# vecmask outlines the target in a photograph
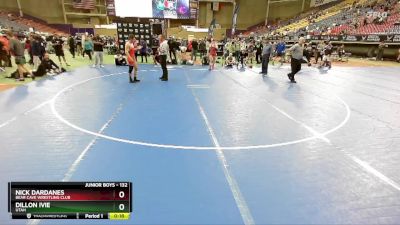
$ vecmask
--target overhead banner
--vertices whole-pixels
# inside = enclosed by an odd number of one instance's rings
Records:
[[[237,20],[239,9],[239,4],[235,4],[234,15],[233,13],[232,24],[232,30],[231,34],[233,37],[236,31],[237,25]]]
[[[209,36],[213,36],[215,27],[216,27],[216,22],[215,17],[211,22],[209,27],[208,34]]]
[[[190,0],[190,19],[196,19],[198,18],[199,4],[199,0]]]
[[[339,0],[311,0],[310,5],[310,7],[316,7],[327,4],[328,3],[334,2]]]
[[[107,15],[110,16],[114,16],[116,15],[115,10],[115,4],[114,0],[107,0],[106,3]]]

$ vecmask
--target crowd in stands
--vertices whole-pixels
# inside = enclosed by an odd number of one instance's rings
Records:
[[[398,0],[352,0],[345,1],[331,7],[321,10],[319,8],[308,11],[290,19],[281,21],[268,25],[266,30],[256,29],[252,31],[257,34],[264,33],[270,33],[274,35],[320,35],[357,34],[394,34],[400,32],[400,5]]]

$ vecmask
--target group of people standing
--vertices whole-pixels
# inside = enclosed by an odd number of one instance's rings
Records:
[[[84,58],[86,54],[91,62],[92,62],[92,55],[93,53],[94,61],[92,67],[104,67],[104,47],[106,43],[106,40],[98,35],[92,36],[94,35],[82,35],[82,37],[73,36],[69,36],[68,41],[69,50],[74,59],[76,54],[79,56],[81,55]],[[56,50],[56,54],[57,56],[57,52]]]

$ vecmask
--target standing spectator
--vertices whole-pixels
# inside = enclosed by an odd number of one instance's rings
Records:
[[[251,69],[252,67],[253,61],[255,58],[255,45],[254,41],[250,41],[250,42],[247,46],[247,51],[248,57],[247,61],[249,62],[250,60],[250,64],[249,65]]]
[[[148,48],[146,40],[142,40],[140,41],[140,45],[142,48],[140,50],[141,59],[141,63],[143,63],[144,62],[143,57],[145,57],[146,64],[148,62],[147,55]]]
[[[230,52],[229,51],[231,43],[232,42],[227,42],[226,44],[225,42],[224,49],[224,55],[223,53],[224,58],[227,58],[229,56]]]
[[[33,63],[33,58],[31,44],[32,46],[32,36],[34,35],[28,35],[30,36],[26,39],[25,44],[25,49],[26,49],[28,53],[30,58],[29,59],[29,64],[32,65]]]
[[[265,75],[269,74],[268,73],[268,68],[270,57],[271,57],[272,47],[271,43],[267,40],[265,40],[262,52],[262,72],[261,70],[260,74]]]
[[[384,49],[384,48],[388,47],[387,43],[386,45],[382,40],[378,46],[378,50],[376,60],[379,60],[383,61]]]
[[[92,54],[93,48],[93,44],[92,40],[88,37],[86,37],[84,43],[84,47],[83,45],[84,49],[82,56],[83,54],[83,58],[85,54],[87,54],[91,62],[92,60]]]
[[[167,62],[167,55],[169,51],[168,41],[166,39],[165,41],[164,35],[160,35],[159,38],[160,47],[158,49],[159,54],[160,62],[162,69],[163,73],[161,77],[160,78],[161,81],[168,81],[168,77]]]
[[[78,56],[82,55],[82,57],[84,56],[82,44],[82,39],[80,37],[76,37],[76,46],[77,54]]]
[[[206,52],[206,44],[204,40],[200,40],[199,46],[198,46],[200,54],[201,60],[203,60],[203,58]]]
[[[323,56],[323,52],[325,45],[324,47],[324,42],[322,41],[320,41],[316,47],[316,50],[314,56],[315,60],[315,64],[318,64],[318,60],[319,58],[322,62]]]
[[[240,54],[241,56],[240,51],[240,42],[237,38],[235,41],[234,48],[235,53],[234,55],[237,60],[241,59],[240,58]]]
[[[9,50],[8,45],[9,47],[9,42],[7,38],[5,36],[1,35],[0,38],[0,70],[4,71],[6,69],[2,68],[5,67],[9,65],[9,60],[8,56],[9,54]]]
[[[46,52],[46,48],[47,44],[45,38],[44,38],[40,36],[38,36],[38,39],[40,43],[40,54],[39,59],[42,61]]]
[[[233,40],[231,41],[230,42],[230,43],[228,47],[229,54],[233,54],[232,55],[234,58],[235,50],[235,44]]]
[[[55,53],[59,60],[61,66],[62,64],[61,57],[66,65],[66,66],[70,66],[67,62],[65,58],[64,52],[63,49],[63,44],[64,42],[61,37],[56,34],[55,34],[52,41],[54,50],[55,50]]]
[[[339,61],[343,61],[343,57],[345,54],[345,47],[343,43],[338,49],[337,52],[338,50]]]
[[[304,45],[304,47],[303,54],[306,60],[303,60],[309,65],[307,66],[311,66],[311,61],[312,51],[312,47],[310,43],[308,43]]]
[[[158,50],[159,44],[160,44],[157,36],[155,34],[153,37],[152,46],[151,44],[152,51],[152,55],[154,64],[157,65],[158,62],[159,64],[159,59]]]
[[[73,58],[75,58],[75,56],[76,46],[74,37],[71,35],[68,40],[69,50]]]
[[[292,46],[289,50],[289,51],[291,54],[291,73],[287,74],[289,79],[292,83],[296,83],[294,76],[301,70],[301,63],[303,59],[303,55],[304,47],[305,40],[304,37],[301,37],[298,42],[298,43]]]
[[[170,37],[168,41],[169,51],[169,55],[171,60],[171,64],[175,64],[177,63],[176,52],[176,40],[175,42],[174,38]],[[173,58],[171,57],[174,56]]]
[[[261,44],[258,40],[255,47],[256,49],[256,60],[257,64],[260,64],[262,61],[262,53],[263,47],[262,42]],[[232,44],[233,46],[233,43]]]
[[[400,63],[400,49],[399,47],[398,53],[397,62]]]
[[[247,57],[248,56],[247,51],[247,44],[244,39],[240,42],[240,63],[243,69],[245,65],[245,60]]]
[[[282,66],[283,65],[284,59],[285,54],[286,46],[285,42],[281,39],[276,46],[275,50],[276,52],[276,54],[275,59],[279,59],[278,62],[280,62]]]
[[[26,67],[26,60],[24,55],[25,51],[24,44],[19,40],[15,37],[12,31],[8,31],[7,35],[10,41],[9,43],[10,47],[10,53],[11,51],[15,58],[15,63],[17,64],[19,76],[19,81],[24,81],[24,73],[29,73],[34,81],[35,78],[31,71],[29,71]]]
[[[40,36],[36,35],[33,35],[32,46],[31,45],[32,50],[33,60],[33,71],[36,71],[38,68],[41,62],[40,57],[42,53],[41,50]]]
[[[191,58],[192,62],[193,60],[196,61],[197,55],[199,49],[199,45],[196,39],[193,39],[191,43],[192,47],[192,53]]]
[[[93,66],[94,67],[98,66],[103,67],[104,67],[103,62],[103,49],[104,43],[103,39],[96,35],[93,39],[93,46],[95,62]]]

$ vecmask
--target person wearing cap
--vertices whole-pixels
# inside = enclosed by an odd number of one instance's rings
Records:
[[[305,39],[304,37],[301,37],[298,42],[298,43],[292,46],[289,50],[289,51],[291,54],[291,73],[288,74],[288,77],[291,82],[292,83],[296,83],[294,76],[301,70],[301,64],[303,59],[303,55]]]

